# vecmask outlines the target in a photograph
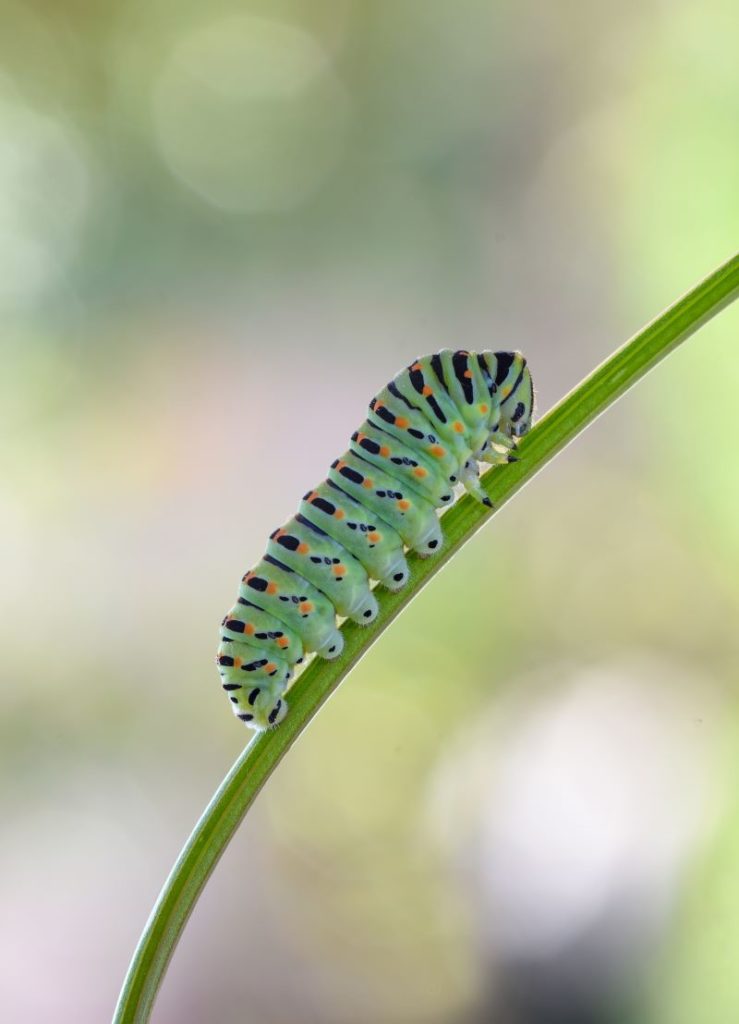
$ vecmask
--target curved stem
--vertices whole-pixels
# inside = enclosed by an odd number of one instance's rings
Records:
[[[739,254],[724,264],[625,344],[545,415],[519,446],[521,461],[485,474],[482,485],[496,507],[491,511],[465,496],[443,516],[445,542],[439,555],[426,560],[410,555],[411,580],[401,592],[376,591],[381,609],[377,618],[368,628],[349,623],[344,624],[345,646],[342,656],[331,662],[315,659],[290,690],[290,713],[277,729],[255,735],[233,766],[202,815],[166,881],[134,953],[115,1012],[114,1024],[147,1021],[166,968],[187,920],[211,872],[263,785],[316,712],[387,626],[470,537],[564,447],[680,343],[739,295]]]

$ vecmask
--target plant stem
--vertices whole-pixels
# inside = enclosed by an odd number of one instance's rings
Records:
[[[457,551],[496,512],[576,436],[671,351],[739,295],[739,254],[729,260],[626,343],[543,417],[519,446],[521,461],[485,474],[483,484],[495,507],[492,511],[465,496],[442,517],[445,539],[441,554],[429,559],[409,556],[410,581],[401,592],[375,591],[381,610],[371,626],[344,625],[345,649],[336,661],[314,659],[289,691],[290,712],[277,729],[255,735],[231,769],[198,822],[167,879],[136,948],[116,1008],[114,1024],[140,1024],[147,1019],[177,941],[210,874],[263,785],[324,702],[394,618]]]

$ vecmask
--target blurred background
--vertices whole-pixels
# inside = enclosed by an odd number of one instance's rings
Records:
[[[737,22],[732,0],[536,4],[471,0],[211,0],[136,0],[101,6],[81,0],[2,0],[0,43],[0,530],[2,831],[0,835],[0,1018],[9,1021],[107,1021],[140,929],[186,835],[249,735],[230,714],[213,663],[219,621],[267,537],[344,447],[372,395],[415,355],[444,347],[521,348],[534,368],[540,414],[653,315],[733,252],[739,206]],[[737,309],[706,327],[551,465],[435,579],[352,673],[271,780],[206,890],[176,954],[153,1017],[157,1023],[483,1024],[721,1024],[739,1018],[739,795],[739,529]]]

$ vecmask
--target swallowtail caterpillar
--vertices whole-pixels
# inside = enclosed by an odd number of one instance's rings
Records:
[[[478,462],[493,465],[514,461],[515,442],[530,429],[534,402],[533,382],[524,356],[515,352],[474,352],[445,350],[416,359],[370,401],[367,418],[352,436],[348,450],[332,463],[327,478],[303,497],[296,514],[270,536],[264,557],[243,576],[237,603],[223,619],[217,661],[223,685],[238,719],[260,731],[280,723],[287,712],[285,693],[295,668],[310,651],[330,660],[342,653],[343,638],[336,615],[367,625],[377,616],[378,604],[369,583],[371,579],[393,591],[403,588],[409,577],[405,548],[427,557],[439,551],[444,537],[436,511],[453,503],[455,487],[462,486],[483,504],[491,504],[480,484]]]

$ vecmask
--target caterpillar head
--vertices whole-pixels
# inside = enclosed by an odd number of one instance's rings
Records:
[[[525,358],[518,352],[485,353],[495,384],[500,405],[500,431],[512,437],[521,437],[528,432],[531,426],[534,408],[534,391],[532,378]]]

